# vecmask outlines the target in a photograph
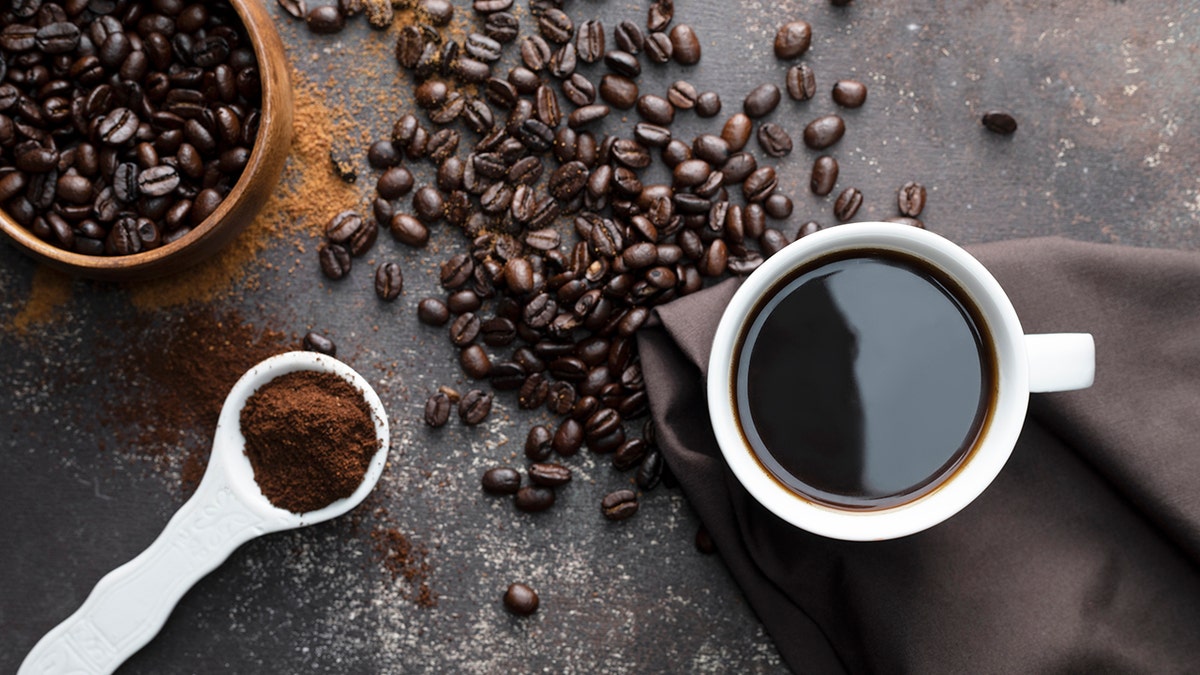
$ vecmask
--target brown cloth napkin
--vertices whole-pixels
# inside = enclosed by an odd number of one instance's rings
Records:
[[[1033,396],[1024,433],[1003,472],[982,496],[955,517],[927,531],[894,541],[865,543],[835,541],[800,531],[771,514],[742,489],[723,461],[709,427],[703,383],[711,343],[720,314],[738,284],[732,280],[658,308],[658,322],[638,339],[659,444],[672,471],[715,541],[721,556],[793,671],[805,673],[1128,672],[1196,672],[1200,667],[1200,254],[1038,239],[981,245],[971,249],[1009,292],[1026,332],[1092,332],[1097,346],[1097,383],[1089,390]]]

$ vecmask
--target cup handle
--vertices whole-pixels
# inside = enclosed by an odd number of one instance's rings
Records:
[[[1085,333],[1026,334],[1025,339],[1029,368],[1029,389],[1031,393],[1065,391],[1087,388],[1093,384],[1095,369],[1095,349],[1093,335]]]

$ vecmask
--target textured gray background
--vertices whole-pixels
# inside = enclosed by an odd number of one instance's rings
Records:
[[[393,257],[406,269],[406,294],[391,307],[376,303],[365,264],[343,283],[329,284],[320,277],[309,237],[272,239],[257,266],[257,284],[234,287],[232,298],[147,316],[132,307],[129,288],[76,281],[59,317],[20,336],[7,327],[29,298],[36,265],[8,246],[0,246],[0,398],[0,571],[0,671],[12,672],[40,636],[75,609],[100,577],[147,546],[181,502],[178,479],[130,458],[96,419],[102,398],[125,383],[111,365],[120,355],[114,319],[143,321],[235,306],[254,324],[299,334],[313,327],[334,337],[344,356],[381,390],[395,428],[392,464],[375,495],[402,532],[429,549],[430,585],[440,598],[435,608],[419,608],[371,561],[369,539],[346,520],[250,542],[184,597],[159,637],[128,662],[125,672],[654,671],[782,671],[777,652],[716,556],[702,556],[691,545],[698,521],[678,491],[660,488],[645,496],[636,519],[610,524],[598,516],[597,500],[628,480],[583,453],[570,462],[577,475],[552,511],[533,518],[479,492],[480,472],[517,454],[527,426],[547,416],[518,410],[510,397],[501,397],[487,426],[429,431],[419,421],[422,402],[438,385],[462,382],[444,332],[416,324],[417,300],[437,291],[432,265],[463,244],[449,232],[439,232],[430,251],[410,251],[381,236],[374,258]],[[842,164],[839,188],[854,184],[866,194],[860,220],[894,215],[896,187],[913,179],[929,187],[928,227],[962,244],[1044,234],[1120,244],[1195,249],[1200,216],[1199,6],[1194,2],[867,2],[836,9],[822,2],[677,2],[676,21],[694,25],[705,49],[699,66],[645,66],[641,91],[661,93],[680,77],[722,95],[726,109],[713,121],[680,114],[676,136],[715,131],[754,83],[782,80],[785,67],[770,52],[777,25],[797,16],[814,24],[814,45],[805,59],[816,71],[821,95],[804,105],[786,99],[771,117],[797,139],[808,120],[835,109],[826,92],[835,79],[854,76],[871,88],[866,107],[845,113],[849,132],[832,151]],[[293,63],[340,102],[395,84],[395,63],[367,61],[390,51],[391,36],[370,32],[361,18],[339,37],[313,37],[271,3]],[[831,198],[814,198],[806,189],[813,153],[801,148],[777,164],[781,186],[798,204],[787,234],[810,217],[831,225]],[[577,22],[596,16],[610,29],[622,18],[644,23],[646,3],[572,1],[567,8]],[[543,608],[531,619],[514,619],[498,603],[505,585],[520,578],[540,590]],[[995,106],[1013,111],[1021,125],[1014,137],[1000,138],[981,130],[978,115]],[[362,126],[382,138],[403,108],[399,98],[389,110],[373,106]],[[631,112],[606,128],[629,134],[637,115]],[[366,196],[373,178],[357,187]]]

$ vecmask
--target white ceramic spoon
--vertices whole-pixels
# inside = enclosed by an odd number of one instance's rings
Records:
[[[384,469],[389,443],[388,419],[376,393],[358,373],[336,359],[313,352],[290,352],[270,358],[251,368],[234,386],[222,406],[208,467],[194,495],[174,515],[158,538],[141,554],[101,579],[81,607],[42,638],[23,662],[17,675],[83,673],[110,673],[157,634],[180,598],[194,583],[220,565],[241,544],[263,534],[315,524],[340,516],[359,504],[374,487]],[[360,389],[372,412],[379,447],[359,488],[351,495],[319,510],[298,514],[272,506],[256,484],[250,462],[243,451],[245,440],[240,429],[240,413],[249,395],[279,375],[301,370],[332,372]]]

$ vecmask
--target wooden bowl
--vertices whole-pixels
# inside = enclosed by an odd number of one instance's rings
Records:
[[[45,264],[78,277],[117,281],[143,279],[166,275],[195,264],[217,252],[253,220],[278,184],[292,141],[293,101],[284,48],[272,18],[260,0],[229,0],[242,21],[252,42],[261,78],[261,122],[248,162],[234,187],[212,214],[180,239],[148,251],[126,256],[102,256],[84,255],[59,248],[37,237],[0,209],[0,228],[18,247]]]

